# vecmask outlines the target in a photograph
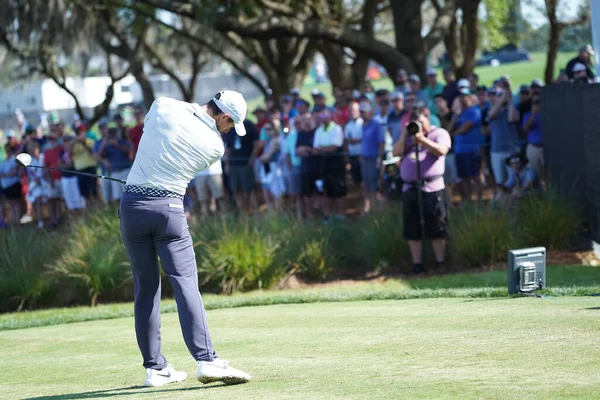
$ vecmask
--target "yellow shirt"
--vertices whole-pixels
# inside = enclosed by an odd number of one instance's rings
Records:
[[[85,147],[82,143],[78,141],[74,143],[72,152],[73,154],[72,158],[74,163],[75,170],[83,170],[87,168],[95,167],[97,166],[97,162],[93,154],[89,151],[93,149],[94,143],[93,139],[86,138],[86,143],[89,148],[89,150],[85,148]]]

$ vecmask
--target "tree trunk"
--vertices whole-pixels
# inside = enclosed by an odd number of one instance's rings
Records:
[[[457,70],[457,75],[461,77],[467,77],[472,73],[476,63],[476,55],[479,36],[479,28],[478,11],[480,0],[465,0],[461,8],[463,12],[461,32],[461,40],[463,57],[462,64]]]
[[[425,43],[421,33],[422,27],[421,7],[424,0],[399,0],[395,1],[391,1],[395,31],[396,46],[397,50],[408,57],[410,61],[410,65],[404,67],[411,73],[415,73],[420,74],[424,83],[426,67],[426,54]],[[392,73],[392,79],[396,77],[397,67],[396,71],[387,71]]]
[[[136,62],[131,64],[131,71],[136,80],[140,86],[142,92],[144,104],[146,111],[150,110],[151,106],[155,99],[155,96],[153,88],[143,68],[143,65]]]
[[[343,48],[327,41],[319,41],[319,49],[327,64],[328,68],[328,74],[333,87],[342,87],[349,86],[356,87],[354,82],[353,67],[344,61],[344,53]]]
[[[559,22],[550,20],[550,31],[548,47],[547,52],[547,58],[544,75],[544,79],[546,84],[550,84],[553,80],[556,61],[558,51],[560,42],[560,37],[562,29]]]
[[[352,85],[347,84],[343,86],[349,87],[353,87],[355,89],[360,89],[365,82],[367,78],[368,67],[370,59],[362,53],[359,53],[356,58],[353,64],[352,69],[353,77],[352,81]]]

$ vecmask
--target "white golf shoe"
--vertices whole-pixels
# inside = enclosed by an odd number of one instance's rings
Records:
[[[197,361],[198,367],[197,378],[201,383],[206,384],[214,382],[221,381],[229,385],[245,383],[251,380],[251,376],[248,374],[242,371],[229,366],[227,361],[219,359],[215,359],[213,362],[203,361]]]
[[[169,364],[168,366],[161,370],[151,369],[150,368],[146,369],[146,379],[143,386],[150,387],[159,387],[169,383],[178,382],[184,381],[187,377],[187,373],[182,371],[176,371],[173,366]]]

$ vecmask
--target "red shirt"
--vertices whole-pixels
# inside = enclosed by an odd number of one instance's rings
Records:
[[[136,154],[138,149],[139,144],[143,133],[144,124],[143,123],[138,125],[131,129],[129,133],[130,139],[132,141],[134,149],[134,154]]]
[[[334,112],[333,113],[333,121],[338,125],[342,127],[344,127],[349,120],[350,116],[349,106],[346,106],[342,108],[335,108]]]
[[[51,168],[59,168],[58,164],[60,156],[63,151],[63,146],[57,146],[57,147],[50,149],[45,150],[43,154],[44,154],[44,166]],[[61,179],[61,171],[50,171],[50,176],[51,174],[52,179],[56,181]]]

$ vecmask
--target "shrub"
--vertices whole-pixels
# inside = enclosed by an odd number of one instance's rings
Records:
[[[210,289],[215,289],[219,292],[229,294],[239,291],[269,287],[277,278],[282,276],[283,270],[273,268],[273,263],[279,243],[270,236],[261,234],[258,229],[252,228],[247,222],[222,232],[218,239],[210,242],[199,241],[195,243],[200,260],[198,269],[200,283]]]
[[[57,276],[75,282],[76,287],[81,287],[87,290],[90,305],[95,306],[99,296],[113,294],[131,281],[131,272],[119,231],[119,219],[104,213],[99,213],[89,217],[82,223],[72,225],[72,237],[68,240],[63,253],[52,269]],[[118,297],[111,300],[119,299]]]
[[[516,244],[517,238],[512,232],[510,214],[506,209],[492,205],[466,205],[458,212],[454,213],[449,223],[449,249],[454,259],[455,264],[471,266],[480,266],[506,259],[507,251]]]
[[[410,259],[410,255],[407,242],[403,237],[403,224],[401,207],[392,207],[383,211],[374,213],[361,219],[351,226],[353,237],[352,244],[347,246],[347,250],[351,253],[355,263],[362,265],[370,269],[376,269],[393,267],[402,265],[405,261]]]
[[[16,230],[11,230],[0,232],[0,309],[5,310],[21,310],[35,306],[38,300],[52,301],[51,297],[55,292],[55,284],[46,267],[55,260],[59,253],[58,243],[52,235],[43,232],[39,232],[32,229],[23,228]]]
[[[545,246],[551,249],[558,249],[566,247],[568,239],[576,233],[580,225],[580,219],[574,206],[564,197],[557,194],[557,192],[551,189],[542,197],[533,196],[521,199],[518,204],[518,219],[515,229],[522,239],[524,245],[533,246]]]

